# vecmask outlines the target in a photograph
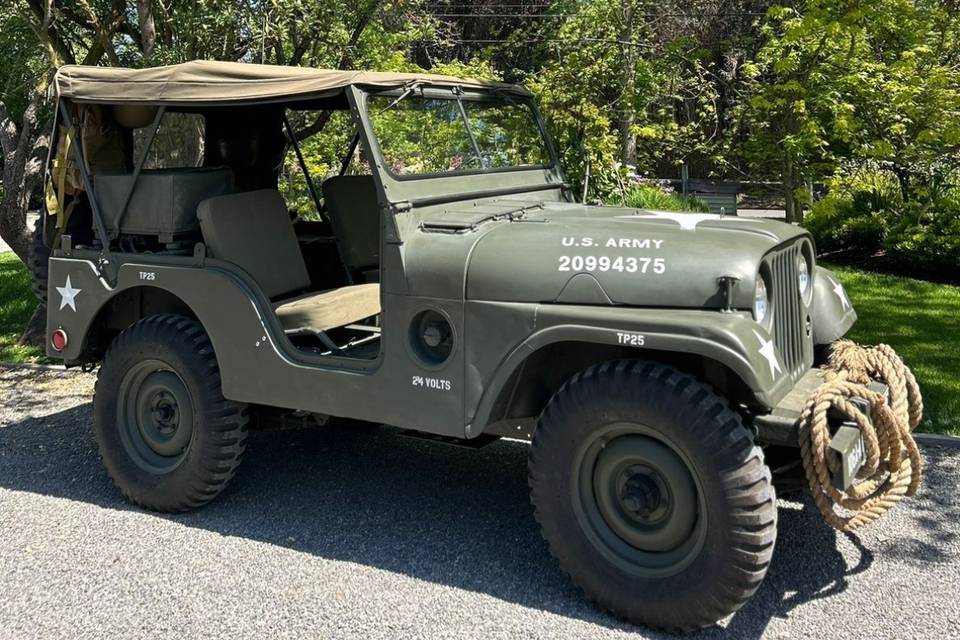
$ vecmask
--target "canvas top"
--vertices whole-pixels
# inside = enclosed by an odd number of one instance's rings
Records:
[[[276,102],[293,99],[319,98],[337,93],[350,85],[381,87],[399,87],[415,82],[444,87],[493,88],[519,95],[530,95],[526,89],[505,83],[434,74],[336,70],[229,62],[198,60],[175,65],[138,69],[74,65],[63,66],[56,73],[55,86],[59,96],[80,102],[119,104],[179,105],[246,104]]]

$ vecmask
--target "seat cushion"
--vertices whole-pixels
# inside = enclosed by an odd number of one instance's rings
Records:
[[[378,284],[362,284],[343,287],[318,293],[311,293],[277,303],[274,307],[281,324],[288,333],[307,332],[318,332],[348,325],[379,314],[381,309],[379,288]]]
[[[234,263],[249,273],[269,298],[274,299],[309,287],[310,280],[286,206],[281,195],[275,190],[260,190],[206,199],[198,205],[197,212],[204,240],[212,257]]]

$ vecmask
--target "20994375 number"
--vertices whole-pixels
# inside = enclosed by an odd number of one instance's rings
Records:
[[[610,271],[645,274],[649,273],[658,275],[665,273],[667,266],[664,258],[653,258],[629,256],[618,256],[614,257],[589,255],[585,256],[576,255],[572,256],[563,255],[559,257],[558,272],[605,272]]]

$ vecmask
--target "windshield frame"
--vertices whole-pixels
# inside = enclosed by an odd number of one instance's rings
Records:
[[[494,90],[466,90],[459,87],[444,88],[422,84],[413,87],[397,88],[382,90],[370,90],[362,92],[361,109],[370,126],[371,137],[369,141],[377,166],[393,180],[402,182],[433,179],[460,178],[473,175],[481,175],[530,171],[551,171],[559,166],[558,158],[542,117],[532,98]],[[506,104],[521,105],[529,111],[549,159],[548,163],[498,167],[487,167],[450,171],[401,174],[395,173],[386,161],[377,135],[369,102],[369,97],[392,97],[396,100],[387,108],[392,109],[402,101],[414,97],[423,98],[446,99],[458,104],[468,132],[472,128],[464,106],[464,102],[487,102],[499,98]],[[472,142],[473,134],[469,133]]]

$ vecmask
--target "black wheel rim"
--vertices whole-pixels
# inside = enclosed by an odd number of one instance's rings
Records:
[[[646,577],[660,577],[677,573],[689,565],[702,548],[707,526],[702,487],[686,456],[662,435],[641,424],[616,423],[596,429],[579,450],[574,470],[577,480],[573,497],[577,517],[592,543],[610,560],[625,571]]]
[[[117,424],[123,445],[130,458],[140,469],[153,474],[166,473],[177,467],[187,454],[193,439],[195,416],[192,398],[182,378],[166,364],[156,360],[147,360],[136,364],[127,372],[120,384],[118,397]]]

